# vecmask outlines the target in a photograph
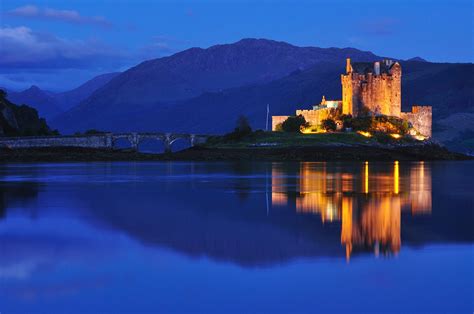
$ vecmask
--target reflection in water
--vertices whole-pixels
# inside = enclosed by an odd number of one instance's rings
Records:
[[[424,161],[407,167],[408,172],[401,175],[399,162],[395,161],[391,167],[378,164],[373,167],[367,162],[361,164],[360,175],[353,171],[325,163],[314,163],[304,162],[300,164],[299,177],[296,188],[296,212],[303,214],[310,213],[320,215],[322,222],[341,221],[341,243],[346,247],[346,258],[349,259],[354,248],[373,249],[375,255],[392,253],[397,255],[401,246],[401,213],[408,210],[414,215],[431,213],[432,204],[431,195],[431,175],[430,168],[425,166]],[[272,205],[287,205],[290,185],[289,178],[279,164],[275,163],[272,167]]]
[[[0,168],[0,231],[0,310],[4,312],[33,312],[44,308],[51,312],[63,312],[66,307],[82,312],[313,312],[366,312],[374,308],[396,312],[420,311],[467,312],[472,309],[472,288],[473,198],[470,181],[474,174],[474,163],[388,163],[384,162],[306,163],[147,163],[85,163],[6,165]],[[396,260],[373,261],[372,254],[397,254],[403,242],[403,254]],[[350,258],[358,262],[344,265],[345,250]]]

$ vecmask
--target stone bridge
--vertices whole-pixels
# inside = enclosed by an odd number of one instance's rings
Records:
[[[0,147],[17,148],[52,147],[76,147],[93,148],[112,149],[116,148],[116,141],[123,138],[129,142],[133,150],[138,151],[139,144],[144,140],[148,139],[162,141],[165,148],[165,152],[171,152],[171,147],[173,143],[180,139],[188,141],[191,146],[205,142],[210,135],[183,134],[181,133],[143,133],[132,132],[128,133],[109,133],[85,135],[59,136],[45,136],[23,137],[0,137]]]

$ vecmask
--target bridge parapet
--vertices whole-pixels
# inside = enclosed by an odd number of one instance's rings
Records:
[[[85,135],[53,136],[12,137],[0,137],[0,147],[19,148],[54,147],[76,147],[93,148],[114,149],[117,140],[122,139],[126,139],[130,144],[133,149],[137,151],[140,143],[145,139],[151,139],[163,141],[165,148],[165,152],[170,152],[173,143],[181,139],[188,140],[191,146],[204,142],[210,136],[206,135],[201,135],[181,133],[154,133],[150,132],[146,133],[128,132],[126,133],[108,133]]]

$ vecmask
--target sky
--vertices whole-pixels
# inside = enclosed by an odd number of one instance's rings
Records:
[[[363,0],[265,1],[261,0],[247,1],[227,1],[93,0],[48,0],[40,1],[0,0],[0,86],[13,90],[21,90],[33,85],[52,91],[64,91],[75,87],[99,74],[125,70],[145,60],[166,56],[191,47],[208,47],[216,44],[231,43],[244,38],[264,38],[287,42],[299,46],[336,47],[352,47],[373,52],[378,55],[406,59],[418,56],[433,62],[474,62],[474,0],[393,0],[383,1]]]

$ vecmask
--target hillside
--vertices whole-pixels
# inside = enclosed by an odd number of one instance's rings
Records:
[[[204,93],[219,91],[251,84],[265,83],[284,77],[297,70],[303,70],[321,62],[344,62],[345,58],[349,56],[362,61],[376,60],[378,57],[371,53],[349,48],[342,49],[334,48],[298,47],[286,43],[262,39],[245,39],[232,44],[218,45],[206,49],[192,48],[167,57],[146,61],[120,74],[74,109],[58,119],[60,121],[69,117],[73,120],[86,118],[84,116],[95,115],[103,117],[151,107],[155,107],[159,104],[183,100],[198,96]]]
[[[45,135],[48,135],[53,133],[48,126],[45,120],[39,117],[38,113],[35,109],[25,105],[21,105],[19,106],[9,101],[6,97],[6,93],[0,89],[0,135],[11,136]]]
[[[49,120],[54,117],[63,112],[58,102],[55,98],[53,93],[46,91],[41,90],[38,86],[33,86],[23,91],[19,92],[9,91],[7,96],[10,101],[14,103],[21,104],[25,104],[34,108],[38,111],[39,115]]]
[[[246,114],[254,128],[265,128],[266,103],[270,104],[271,114],[276,115],[292,114],[296,108],[309,108],[313,104],[319,102],[323,94],[329,99],[341,97],[340,74],[344,69],[344,64],[336,63],[320,63],[305,71],[297,71],[283,78],[270,82],[204,94],[190,99],[161,105],[144,109],[140,107],[133,107],[124,112],[120,111],[102,112],[100,116],[96,113],[84,116],[79,112],[69,111],[70,116],[62,116],[60,121],[56,120],[54,125],[68,131],[96,128],[109,130],[166,131],[179,131],[203,133],[220,133],[229,131],[234,125],[235,121],[240,114]],[[402,62],[403,72],[402,88],[403,92],[402,101],[404,110],[408,110],[414,104],[430,104],[434,108],[435,139],[438,131],[437,122],[453,114],[473,111],[473,97],[474,81],[469,74],[474,72],[474,64],[439,64],[423,62]]]
[[[27,89],[19,92],[12,91],[8,91],[8,99],[14,103],[21,104],[25,104],[34,108],[38,111],[39,115],[45,118],[49,121],[61,113],[66,111],[73,107],[77,106],[80,102],[87,98],[94,92],[106,84],[113,78],[119,74],[117,71],[113,73],[108,73],[96,76],[78,87],[66,92],[56,93],[43,90],[39,87],[34,85]]]
[[[94,92],[105,85],[111,80],[121,72],[114,72],[112,73],[108,73],[96,76],[78,87],[69,91],[58,93],[53,96],[60,105],[62,110],[66,111],[74,107],[87,98]]]

